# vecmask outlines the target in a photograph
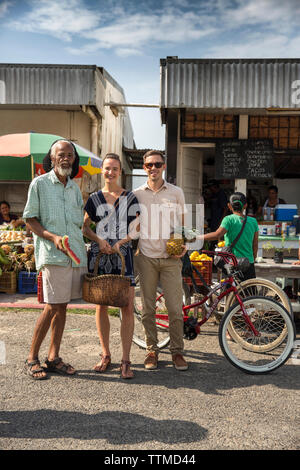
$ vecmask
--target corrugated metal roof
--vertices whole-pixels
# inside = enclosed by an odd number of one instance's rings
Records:
[[[97,98],[95,74],[99,78],[103,84],[105,83],[100,71],[96,66],[64,65],[14,64],[0,64],[0,104],[13,105],[96,105]]]
[[[274,107],[275,108],[300,108],[300,104],[295,99],[296,90],[292,86],[293,82],[300,79],[300,59],[179,59],[175,57],[161,60],[161,108],[172,108],[229,109],[257,109]]]

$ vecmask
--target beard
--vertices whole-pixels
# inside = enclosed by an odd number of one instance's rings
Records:
[[[58,174],[63,177],[67,177],[71,175],[72,171],[72,167],[71,166],[68,168],[63,168],[59,166],[58,165],[57,170]]]

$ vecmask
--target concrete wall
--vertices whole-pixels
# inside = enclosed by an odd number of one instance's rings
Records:
[[[90,118],[80,110],[76,111],[43,109],[0,109],[0,135],[12,133],[20,133],[33,132],[55,134],[74,141],[86,148],[90,148]]]
[[[0,184],[0,201],[5,200],[10,204],[11,212],[18,215],[22,215],[23,211],[27,198],[29,183],[18,183],[6,182]]]

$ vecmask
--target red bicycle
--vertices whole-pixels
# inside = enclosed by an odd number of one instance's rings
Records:
[[[224,252],[202,251],[211,256],[220,256],[224,262],[224,268],[229,276],[217,283],[204,295],[200,294],[198,299],[194,302],[186,304],[185,299],[190,297],[186,291],[186,285],[182,285],[184,298],[182,309],[184,330],[183,334],[185,339],[190,340],[195,339],[201,331],[201,326],[208,321],[224,297],[234,295],[236,302],[225,312],[219,325],[218,338],[222,352],[232,365],[247,373],[254,374],[268,373],[283,365],[289,358],[292,353],[295,339],[295,329],[293,320],[285,307],[271,297],[255,296],[242,298],[237,288],[236,278],[240,277],[240,268],[237,258],[231,253]],[[167,346],[170,340],[168,314],[162,290],[158,288],[158,295],[156,301],[156,320],[158,340],[158,347],[161,349]],[[135,344],[145,349],[146,345],[142,320],[142,307],[139,284],[137,285],[135,299],[135,328],[133,340]]]

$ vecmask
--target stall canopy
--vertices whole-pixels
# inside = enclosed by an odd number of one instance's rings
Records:
[[[51,134],[29,133],[22,133],[18,134],[9,134],[0,137],[0,180],[5,181],[31,181],[35,175],[39,175],[44,173],[42,163],[52,144],[57,140],[65,138],[63,137]],[[92,153],[88,150],[73,142],[80,157],[80,168],[76,178],[81,177],[84,170],[91,175],[101,173],[102,159]]]

